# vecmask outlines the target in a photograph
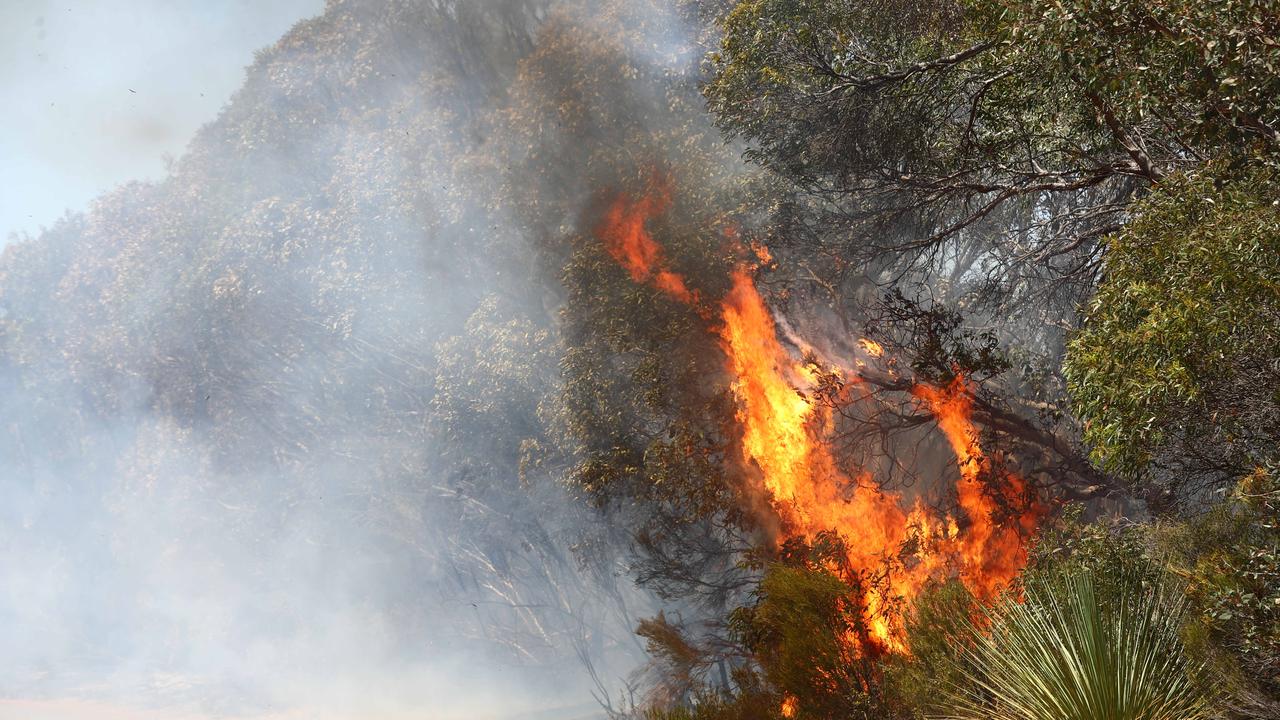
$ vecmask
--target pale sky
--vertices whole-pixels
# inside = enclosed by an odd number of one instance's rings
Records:
[[[128,180],[162,178],[165,155],[179,157],[198,127],[211,120],[239,86],[255,50],[271,44],[299,20],[322,12],[322,0],[0,0],[0,205],[0,247],[13,232],[37,233],[69,210],[84,210],[92,198]]]

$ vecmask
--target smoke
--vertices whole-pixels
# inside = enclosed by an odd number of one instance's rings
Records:
[[[10,109],[0,120],[0,153],[6,160],[0,171],[0,246],[11,232],[32,232],[122,181],[164,176],[164,157],[178,155],[197,128],[214,116],[243,79],[242,66],[250,60],[253,49],[272,43],[296,18],[317,14],[324,8],[321,0],[257,3],[241,0],[161,2],[157,0],[80,0],[70,4],[35,0],[0,6],[0,90],[9,100]]]
[[[567,487],[561,395],[558,274],[578,219],[595,193],[660,157],[689,151],[675,139],[630,158],[640,136],[708,132],[693,82],[697,56],[685,18],[649,3],[492,1],[479,3],[336,1],[258,55],[242,87],[162,180],[124,185],[30,240],[8,245],[0,262],[0,631],[0,717],[515,718],[592,716],[598,679],[610,690],[643,659],[633,626],[656,602],[630,581],[626,533]],[[128,129],[129,142],[152,143],[172,131],[159,125]]]

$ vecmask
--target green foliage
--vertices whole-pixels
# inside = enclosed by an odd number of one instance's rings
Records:
[[[1280,147],[1276,131],[1280,112],[1280,19],[1271,0],[1123,0],[1101,3],[1084,0],[1067,0],[1048,4],[1026,0],[983,2],[1006,29],[1012,53],[1036,53],[1052,59],[1067,71],[1055,79],[1073,81],[1106,118],[1139,133],[1158,121],[1173,143],[1202,150],[1202,155],[1249,153],[1273,162]]]
[[[1120,597],[1124,588],[1123,583],[1113,586],[1111,582],[1137,575],[1143,582],[1154,583],[1160,579],[1163,561],[1153,549],[1150,533],[1151,526],[1121,518],[1103,517],[1085,520],[1083,505],[1071,504],[1066,506],[1052,519],[1040,528],[1029,553],[1028,563],[1022,577],[1029,582],[1040,582],[1066,574],[1083,574],[1093,577],[1095,592],[1107,598]]]
[[[1194,625],[1217,673],[1243,708],[1263,708],[1258,717],[1280,710],[1280,520],[1280,484],[1274,471],[1258,470],[1241,481],[1228,499],[1203,516],[1184,523],[1165,523],[1154,530],[1155,543],[1169,558],[1174,572],[1187,580],[1194,611]]]
[[[1280,116],[1280,43],[1274,6],[1265,0],[1171,0],[1071,1],[1048,4],[1018,0],[979,0],[974,2],[753,0],[738,2],[723,21],[724,40],[711,59],[715,74],[707,89],[712,108],[730,133],[740,133],[759,144],[757,156],[796,179],[811,182],[829,173],[886,169],[894,163],[905,173],[961,172],[1034,158],[1047,179],[1072,166],[1088,168],[1087,153],[1116,153],[1152,181],[1171,168],[1226,151],[1234,154],[1251,141],[1254,155],[1268,158],[1280,148],[1275,128]],[[961,194],[944,193],[933,199],[944,202],[959,199]],[[848,151],[844,156],[823,156],[836,148]]]
[[[973,674],[980,669],[973,658],[974,647],[994,612],[979,605],[960,583],[953,581],[925,589],[915,600],[907,621],[907,636],[911,650],[911,657],[887,659],[887,678],[894,694],[921,716],[944,716],[955,708],[949,703],[957,688],[970,688]],[[1081,506],[1071,505],[1040,530],[1018,583],[1035,586],[1058,598],[1070,592],[1063,578],[1086,576],[1092,580],[1092,591],[1101,605],[1119,604],[1134,584],[1158,584],[1164,576],[1160,563],[1153,560],[1148,526],[1102,520],[1082,521]]]
[[[743,135],[759,145],[753,156],[797,179],[812,182],[845,163],[873,162],[896,154],[914,158],[928,157],[937,140],[915,134],[916,124],[932,118],[929,106],[912,103],[908,96],[891,94],[874,104],[843,108],[847,114],[826,117],[825,96],[844,79],[862,74],[870,67],[896,68],[956,49],[964,41],[960,7],[952,2],[935,3],[904,0],[874,4],[848,0],[753,0],[738,3],[723,21],[724,35],[720,50],[710,58],[716,72],[706,90],[712,110],[730,133]],[[856,152],[852,157],[833,154],[839,148]]]
[[[1134,475],[1154,459],[1170,461],[1194,469],[1218,470],[1215,480],[1241,475],[1253,466],[1275,458],[1280,437],[1280,212],[1277,181],[1270,171],[1261,170],[1230,178],[1207,171],[1171,178],[1135,207],[1133,222],[1108,240],[1104,280],[1087,310],[1084,329],[1072,340],[1065,368],[1077,412],[1086,422],[1085,437],[1094,445],[1096,457],[1111,470]]]
[[[1168,583],[1145,583],[1135,576],[1121,576],[1121,593],[1109,599],[1096,592],[1092,575],[1077,571],[1026,584],[1023,601],[1008,599],[973,626],[975,644],[964,653],[963,679],[944,704],[946,709],[933,717],[955,720],[1193,720],[1213,717],[1212,696],[1200,681],[1200,667],[1189,657],[1180,634],[1187,606],[1178,588]]]
[[[960,654],[974,642],[969,620],[981,612],[977,601],[957,579],[926,587],[914,600],[906,619],[906,632],[911,655],[885,658],[886,684],[892,695],[913,712],[912,718],[938,708],[938,703],[948,690],[963,681]]]
[[[901,353],[911,359],[911,368],[919,379],[943,386],[961,373],[972,380],[982,380],[999,375],[1009,369],[1010,363],[1000,347],[997,339],[991,331],[976,331],[966,325],[962,314],[945,307],[927,307],[906,297],[897,289],[884,295],[874,312],[874,319],[866,324],[867,335],[876,339],[893,354]]]
[[[1126,520],[1082,519],[1080,506],[1070,506],[1058,519],[1042,530],[1032,550],[1024,581],[1041,584],[1070,573],[1090,576],[1096,596],[1111,604],[1122,598],[1129,577],[1153,586],[1169,573],[1178,577],[1189,601],[1184,629],[1189,649],[1199,662],[1203,662],[1229,703],[1244,717],[1271,717],[1280,707],[1280,550],[1280,530],[1276,522],[1280,501],[1274,474],[1260,470],[1243,479],[1232,494],[1203,514],[1188,520],[1139,523]]]
[[[1280,42],[1274,3],[1267,0],[1144,0],[1036,2],[1031,0],[976,0],[969,2],[755,0],[738,2],[722,21],[724,35],[705,94],[723,129],[751,141],[751,155],[792,186],[797,199],[779,205],[777,235],[837,259],[797,273],[796,284],[817,286],[840,298],[857,297],[847,312],[855,317],[866,299],[859,275],[884,283],[919,283],[973,314],[966,322],[995,328],[1058,365],[1062,350],[1061,321],[1091,295],[1098,277],[1099,238],[1128,223],[1132,203],[1166,178],[1219,161],[1252,168],[1273,166],[1280,151]]]
[[[783,548],[779,562],[770,563],[754,593],[755,603],[735,610],[730,620],[730,629],[759,666],[766,683],[784,697],[794,698],[797,720],[822,720],[840,718],[881,718],[889,711],[888,700],[882,691],[878,663],[865,649],[866,634],[863,579],[842,568],[846,556],[839,536],[823,532],[810,543],[792,539]]]

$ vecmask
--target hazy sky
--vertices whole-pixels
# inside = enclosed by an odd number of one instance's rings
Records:
[[[255,50],[271,44],[298,20],[321,13],[322,0],[0,0],[0,222],[0,246],[13,231],[35,234],[69,209],[81,211],[94,196],[125,181],[163,176],[165,155],[179,156],[198,127],[213,119],[238,86]]]

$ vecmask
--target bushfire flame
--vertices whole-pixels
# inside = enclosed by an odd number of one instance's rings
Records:
[[[682,277],[667,269],[662,248],[653,239],[645,227],[645,222],[649,217],[665,211],[670,204],[670,189],[664,182],[634,202],[625,196],[620,198],[611,205],[601,226],[600,234],[610,255],[627,269],[632,279],[637,282],[651,282],[657,287],[685,303],[695,303],[695,297],[687,288]]]
[[[958,503],[970,519],[985,518],[986,522],[974,522],[959,539],[959,551],[962,563],[962,575],[971,592],[981,598],[990,598],[1002,590],[1021,568],[1026,558],[1021,535],[1015,527],[999,527],[989,520],[1000,513],[999,502],[987,493],[982,478],[992,472],[990,459],[982,453],[976,428],[972,420],[972,394],[966,386],[963,377],[957,377],[949,386],[942,388],[918,383],[911,392],[926,403],[956,455],[960,473],[957,489]],[[1022,479],[1010,473],[1002,473],[1007,497],[1021,497],[1025,491]],[[1024,530],[1029,530],[1036,518],[1030,510],[1019,518]]]
[[[878,358],[884,356],[884,349],[881,344],[868,338],[861,338],[858,342],[859,344],[870,356]]]
[[[867,582],[864,607],[868,638],[849,638],[857,646],[868,642],[877,651],[907,652],[899,604],[909,602],[929,580],[954,571],[975,596],[989,600],[1005,588],[1026,560],[1019,528],[999,526],[994,519],[1001,505],[987,493],[986,479],[995,469],[980,447],[978,430],[973,421],[973,393],[961,376],[947,386],[916,385],[911,394],[933,415],[955,454],[961,472],[956,491],[966,521],[963,528],[953,517],[938,515],[918,500],[907,510],[900,496],[879,490],[869,472],[852,479],[839,469],[826,439],[832,421],[829,412],[803,393],[817,382],[814,370],[794,358],[779,339],[776,322],[755,285],[752,266],[743,261],[731,274],[731,288],[715,308],[697,308],[710,322],[724,352],[736,401],[742,462],[768,491],[786,537],[809,536],[832,529],[845,538],[850,568],[879,582]],[[642,197],[619,196],[609,207],[597,232],[609,254],[626,269],[634,281],[648,283],[679,301],[698,306],[702,300],[668,264],[663,250],[646,229],[646,220],[670,207],[670,187],[660,182]],[[1022,494],[1022,480],[1004,473],[1008,498]],[[859,341],[869,357],[880,357],[885,349],[870,339]],[[898,557],[909,546],[914,554],[909,563]],[[755,256],[768,263],[767,249],[757,248]],[[1036,520],[1028,514],[1021,518],[1025,530]]]

